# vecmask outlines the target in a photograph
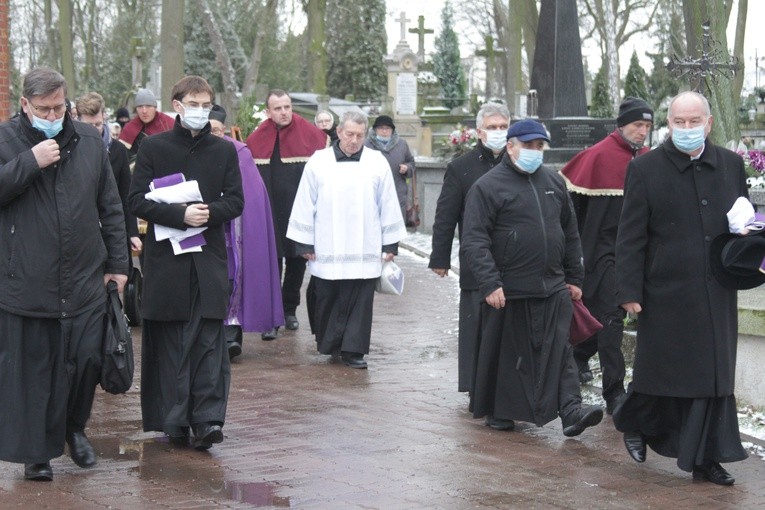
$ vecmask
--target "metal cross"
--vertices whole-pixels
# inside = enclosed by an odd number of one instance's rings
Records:
[[[406,15],[404,11],[402,11],[398,20],[401,25],[401,34],[400,41],[406,41],[406,23],[410,22],[411,20],[406,18]]]
[[[686,57],[680,58],[675,54],[666,66],[667,70],[678,78],[687,76],[694,91],[702,93],[702,86],[708,77],[716,81],[718,74],[730,79],[741,69],[741,64],[735,56],[729,56],[718,48],[719,44],[710,37],[710,21],[705,21],[702,26],[703,33],[701,58]]]
[[[418,34],[418,50],[417,54],[420,62],[424,62],[424,43],[425,35],[434,33],[434,29],[426,29],[424,26],[424,16],[419,14],[418,19],[418,28],[410,28],[408,33],[413,33]]]

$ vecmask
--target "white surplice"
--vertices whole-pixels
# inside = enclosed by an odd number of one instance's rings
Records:
[[[307,162],[299,185],[288,225],[287,237],[295,242],[314,246],[316,260],[307,262],[312,275],[329,280],[361,279],[378,278],[381,273],[381,246],[399,242],[407,235],[389,164],[379,151],[364,147],[359,161],[336,161],[334,149],[330,147],[316,152]]]

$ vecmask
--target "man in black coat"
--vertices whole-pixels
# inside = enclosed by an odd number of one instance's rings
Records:
[[[549,138],[543,126],[534,120],[528,119],[514,123],[507,132],[507,152],[502,162],[476,181],[467,196],[461,252],[470,263],[478,284],[478,291],[485,301],[481,311],[482,330],[477,349],[471,401],[474,418],[502,419],[510,430],[515,419],[542,426],[559,416],[562,422],[564,436],[576,436],[602,420],[603,412],[599,406],[583,406],[576,367],[568,340],[574,300],[580,300],[583,275],[581,248],[574,211],[563,179],[553,170],[542,165],[543,151]]]
[[[267,117],[247,139],[246,143],[252,153],[268,192],[274,220],[279,272],[283,277],[282,292],[286,330],[296,330],[300,326],[295,312],[300,303],[300,292],[306,268],[306,259],[299,255],[295,243],[286,237],[289,219],[305,164],[316,151],[328,145],[329,137],[323,131],[293,112],[291,98],[283,89],[271,89],[266,98],[266,113]],[[276,338],[278,327],[262,333],[262,340],[272,340]]]
[[[230,379],[230,365],[224,329],[229,299],[229,284],[224,224],[241,215],[243,208],[243,192],[236,148],[227,141],[211,134],[208,119],[214,93],[208,83],[199,76],[187,76],[174,85],[171,95],[174,109],[178,114],[173,129],[145,139],[139,149],[129,200],[133,213],[148,222],[145,250],[142,305],[143,331],[141,402],[144,431],[164,431],[174,444],[187,445],[192,428],[195,449],[204,450],[223,440],[222,428],[225,418]],[[196,182],[202,199],[163,203],[146,198],[152,184],[155,190],[169,180],[176,183],[180,179]],[[163,226],[184,231],[191,227],[207,227],[201,233],[174,246],[171,239],[157,240],[157,231]]]
[[[461,240],[463,233],[462,227],[467,193],[476,180],[500,162],[506,151],[506,133],[509,126],[509,112],[506,106],[496,103],[485,103],[478,112],[476,119],[476,125],[479,141],[473,150],[451,161],[447,166],[442,188],[437,204],[432,237],[432,248],[429,266],[440,277],[446,276],[451,266],[451,253],[456,227],[459,226],[459,235]],[[469,392],[472,385],[472,372],[476,342],[480,329],[480,305],[484,298],[477,292],[478,286],[469,264],[460,253],[460,290],[458,349],[458,392]],[[495,423],[491,426],[502,427],[500,423]]]
[[[623,433],[628,452],[637,463],[645,460],[647,445],[661,455],[676,458],[679,469],[693,472],[693,477],[724,485],[734,484],[734,478],[719,464],[747,458],[740,441],[734,392],[737,336],[737,306],[736,291],[721,285],[712,275],[710,265],[710,245],[716,237],[729,231],[727,213],[739,196],[748,197],[742,158],[735,153],[714,145],[706,138],[711,130],[712,118],[708,100],[696,92],[684,92],[673,98],[669,107],[670,138],[661,146],[629,163],[616,249],[617,290],[620,303],[627,312],[638,314],[637,341],[632,382],[625,401],[614,411],[614,424]]]
[[[96,455],[84,432],[100,377],[101,349],[106,298],[105,283],[116,280],[120,292],[127,278],[128,257],[122,206],[100,134],[94,128],[71,120],[66,105],[67,84],[61,74],[49,68],[36,68],[24,77],[20,115],[0,126],[0,270],[0,439],[0,460],[25,464],[25,479],[50,481],[53,475],[50,460],[63,454],[65,440],[73,460],[79,467],[90,467],[96,464]]]

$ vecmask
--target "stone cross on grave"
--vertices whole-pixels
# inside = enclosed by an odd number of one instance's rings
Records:
[[[407,34],[406,24],[412,20],[406,18],[406,14],[403,10],[400,14],[398,21],[399,22],[401,26],[400,31],[401,29],[400,41],[406,41],[406,32]]]
[[[418,49],[417,54],[420,62],[424,62],[424,45],[425,35],[434,33],[434,29],[426,29],[424,26],[424,16],[419,14],[418,19],[418,28],[410,28],[408,33],[413,33],[418,34]]]
[[[135,87],[143,87],[143,60],[145,48],[143,45],[143,40],[139,37],[133,37],[131,41],[132,49],[132,55],[131,59],[132,63],[132,82]]]
[[[495,61],[496,57],[500,57],[505,55],[504,51],[495,49],[493,38],[490,34],[485,37],[486,48],[482,50],[477,50],[474,55],[481,57],[486,57],[486,89],[485,93],[487,102],[492,98],[492,86],[494,79],[493,75],[495,67]]]
[[[678,78],[687,76],[691,86],[694,91],[701,93],[707,78],[716,79],[719,74],[731,79],[734,74],[741,69],[741,65],[736,57],[727,55],[715,47],[718,43],[711,38],[710,31],[710,21],[705,21],[702,26],[703,33],[701,57],[696,58],[688,57],[680,58],[675,55],[666,66],[667,70]]]

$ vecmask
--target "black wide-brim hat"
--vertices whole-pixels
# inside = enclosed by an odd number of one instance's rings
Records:
[[[722,286],[729,288],[743,290],[755,288],[765,283],[765,274],[759,270],[765,256],[765,229],[745,236],[734,234],[723,234],[716,237],[712,242],[710,248],[710,264],[713,275]]]

